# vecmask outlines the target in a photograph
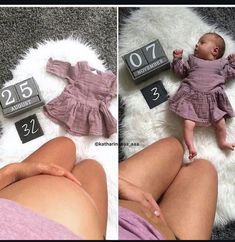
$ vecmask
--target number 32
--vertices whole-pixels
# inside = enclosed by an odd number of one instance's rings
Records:
[[[32,124],[31,129],[28,128],[28,124],[26,124],[22,125],[22,128],[24,128],[24,132],[25,132],[27,133],[23,135],[26,136],[27,136],[31,133],[30,132],[33,134],[35,134],[38,130],[37,128],[35,131],[35,121],[33,118],[31,121],[30,119],[30,124]]]

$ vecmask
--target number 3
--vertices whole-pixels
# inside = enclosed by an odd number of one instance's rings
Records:
[[[156,96],[156,98],[152,100],[156,101],[159,97],[161,95],[157,92],[157,90],[158,92],[157,87],[155,87],[150,90],[153,91],[153,96]]]
[[[21,127],[25,129],[23,130],[28,133],[24,134],[24,136],[28,136],[30,132],[33,134],[37,132],[38,130],[39,129],[35,130],[34,131],[35,125],[35,120],[33,119],[29,121],[31,122],[29,123],[32,123],[31,131],[29,128],[28,130],[28,124],[21,125],[23,126]]]

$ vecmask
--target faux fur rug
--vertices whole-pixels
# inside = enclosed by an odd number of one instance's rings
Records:
[[[172,60],[172,50],[179,48],[184,49],[184,60],[192,53],[195,45],[200,36],[206,32],[212,31],[216,31],[224,37],[226,44],[226,50],[225,57],[235,50],[235,44],[232,39],[228,34],[217,29],[215,25],[208,25],[194,12],[190,9],[186,8],[157,7],[155,8],[141,8],[133,12],[122,27],[119,43],[119,57],[148,43],[155,39],[159,39],[170,61]],[[157,140],[172,135],[177,137],[182,141],[182,120],[168,110],[168,101],[152,109],[149,108],[140,91],[144,87],[158,80],[162,80],[164,85],[170,96],[175,93],[180,84],[181,80],[177,78],[169,71],[165,71],[136,86],[131,79],[122,59],[123,58],[119,58],[119,91],[125,105],[125,114],[120,132],[124,143],[130,143],[137,142],[140,146],[124,146],[123,149],[126,158],[130,156]],[[222,225],[235,218],[235,184],[234,180],[235,170],[235,152],[231,151],[225,152],[220,150],[217,145],[213,128],[196,128],[195,133],[195,145],[198,153],[197,158],[202,158],[211,160],[217,169],[219,178],[219,189],[215,225]],[[234,108],[235,108],[235,85],[233,81],[226,83],[226,92]],[[235,118],[227,121],[228,140],[235,142]],[[188,162],[188,153],[185,152],[184,162]]]
[[[70,135],[62,128],[47,118],[42,111],[42,106],[10,119],[4,118],[1,113],[0,119],[2,120],[3,135],[0,140],[0,167],[13,162],[20,161],[26,157],[46,142],[55,137],[63,135],[70,137],[75,142],[77,149],[77,158],[78,162],[83,159],[88,158],[95,159],[102,164],[106,172],[107,176],[108,191],[109,197],[107,239],[111,239],[116,238],[117,232],[117,176],[118,152],[117,139],[118,135],[114,134],[109,138],[85,136],[78,137]],[[78,39],[70,38],[56,41],[52,40],[40,43],[37,47],[29,49],[22,58],[14,70],[12,69],[13,79],[5,84],[4,87],[17,83],[33,76],[35,78],[45,102],[46,103],[54,98],[62,92],[65,85],[67,85],[66,81],[46,72],[46,64],[49,58],[67,61],[74,65],[78,61],[84,60],[88,61],[89,65],[104,72],[105,68],[103,62],[99,57],[95,50],[83,43]],[[32,114],[36,114],[44,133],[44,135],[27,143],[22,144],[15,127],[14,123]],[[117,98],[114,98],[111,103],[110,110],[116,120],[118,115]],[[96,141],[106,145],[96,146]]]

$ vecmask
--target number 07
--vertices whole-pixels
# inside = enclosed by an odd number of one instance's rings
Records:
[[[156,47],[155,43],[151,43],[153,44],[146,46],[146,51],[148,51],[151,47],[152,51],[152,58],[155,59],[156,58],[155,51],[155,45]]]

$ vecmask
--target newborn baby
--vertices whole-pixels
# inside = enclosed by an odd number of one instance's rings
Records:
[[[207,33],[200,37],[194,49],[194,54],[190,55],[187,62],[182,61],[183,50],[173,50],[173,60],[171,66],[174,73],[184,79],[183,80],[175,95],[172,96],[169,100],[170,110],[171,110],[184,119],[184,139],[189,151],[189,160],[198,155],[193,141],[193,131],[195,126],[208,126],[211,124],[214,126],[218,144],[221,149],[227,149],[234,150],[235,144],[227,142],[226,137],[226,126],[225,119],[233,117],[234,115],[233,109],[224,90],[225,81],[235,77],[235,53],[230,54],[226,59],[221,57],[224,55],[225,47],[224,39],[216,33]]]

